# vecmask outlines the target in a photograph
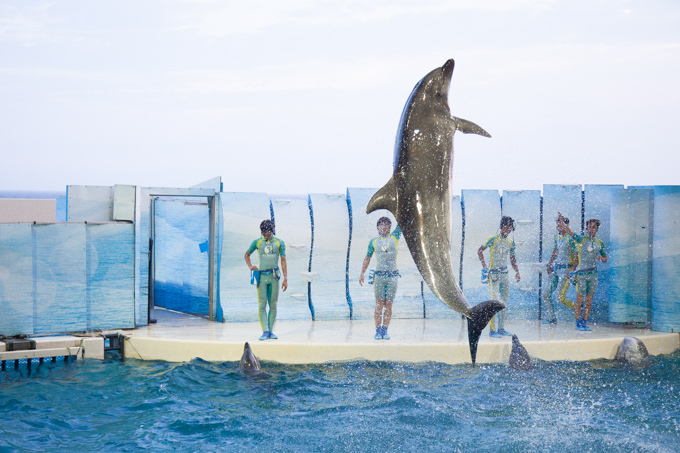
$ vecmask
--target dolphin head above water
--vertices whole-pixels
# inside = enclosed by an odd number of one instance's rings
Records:
[[[248,342],[244,343],[244,351],[242,357],[240,361],[239,368],[243,373],[248,374],[255,374],[261,372],[261,367],[259,361],[253,352]]]
[[[367,206],[366,213],[385,208],[394,215],[400,225],[411,255],[424,280],[435,295],[445,304],[474,322],[468,325],[472,359],[474,364],[478,338],[481,331],[496,312],[505,307],[501,302],[487,303],[475,311],[462,292],[454,277],[450,248],[452,221],[451,209],[452,199],[451,192],[453,156],[453,135],[458,130],[464,133],[473,133],[489,137],[488,133],[472,122],[451,116],[448,101],[448,92],[455,62],[451,58],[442,67],[434,69],[419,81],[408,98],[402,114],[395,143],[393,175],[384,187],[374,194]]]
[[[627,363],[635,365],[640,365],[649,360],[649,354],[647,349],[643,342],[636,337],[627,336],[629,337],[624,337],[618,347],[615,357],[616,360],[622,363]]]

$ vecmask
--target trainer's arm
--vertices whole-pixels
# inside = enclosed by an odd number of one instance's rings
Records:
[[[359,280],[360,285],[363,286],[365,272],[369,265],[371,258],[372,257],[367,255],[364,259]]]
[[[515,270],[516,274],[516,281],[519,282],[521,278],[520,275],[519,269],[516,261],[516,257],[515,255],[511,255],[510,258],[512,268]]]
[[[282,291],[286,291],[287,287],[287,261],[285,256],[281,256],[283,257],[280,257],[281,263],[281,267],[283,274]]]
[[[483,269],[487,270],[487,266],[485,262],[483,252],[485,249],[485,247],[484,246],[480,246],[480,247],[478,250],[478,256],[481,262]]]
[[[253,265],[252,265],[250,257],[251,255],[250,253],[246,252],[244,256],[245,261],[249,269],[254,271],[258,270],[258,267]]]

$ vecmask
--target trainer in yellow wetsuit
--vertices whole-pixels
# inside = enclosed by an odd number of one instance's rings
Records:
[[[547,317],[541,322],[544,324],[557,324],[553,301],[553,294],[557,288],[559,288],[558,301],[569,308],[574,308],[574,303],[566,298],[566,294],[570,284],[568,276],[569,270],[573,264],[574,250],[572,246],[568,232],[569,219],[560,215],[556,221],[558,234],[554,238],[554,248],[551,256],[547,264],[547,272],[546,287],[542,295],[547,311]]]
[[[600,224],[599,219],[591,219],[586,222],[586,229],[587,235],[583,236],[571,232],[573,246],[576,250],[577,256],[573,265],[573,270],[577,276],[577,299],[574,308],[576,323],[576,329],[580,331],[589,331],[592,329],[587,326],[587,321],[592,309],[592,301],[598,285],[598,274],[596,264],[597,262],[606,263],[608,259],[605,250],[605,243],[596,237]],[[582,308],[585,297],[585,306],[582,312]]]
[[[509,294],[509,286],[507,262],[509,256],[511,265],[516,274],[516,281],[520,282],[520,275],[515,256],[515,244],[513,240],[508,238],[509,233],[515,229],[514,224],[514,220],[508,216],[503,216],[500,223],[500,234],[490,237],[485,244],[478,249],[478,256],[482,264],[483,270],[488,272],[488,281],[491,299],[503,301],[507,306]],[[506,309],[503,309],[490,320],[490,336],[494,338],[499,338],[503,335],[513,335],[504,329],[504,324]],[[490,270],[485,263],[483,252],[486,248],[490,248]]]
[[[374,315],[376,331],[374,338],[377,340],[381,339],[390,340],[387,330],[391,319],[393,301],[396,294],[399,274],[397,267],[398,243],[401,236],[401,230],[399,226],[390,234],[391,220],[386,217],[381,217],[376,224],[379,236],[371,240],[368,247],[367,255],[364,259],[359,280],[361,286],[364,281],[364,274],[370,262],[372,256],[375,252],[377,262],[374,277],[374,291],[376,302]]]
[[[261,237],[254,240],[246,252],[244,258],[249,269],[259,272],[259,280],[257,284],[258,306],[258,314],[263,333],[259,340],[278,339],[273,330],[276,318],[279,287],[279,279],[283,273],[283,281],[281,287],[284,292],[287,288],[287,266],[284,241],[274,236],[275,226],[271,220],[265,220],[260,223]],[[252,265],[250,257],[254,250],[258,250],[259,267]],[[280,256],[281,268],[277,267]],[[267,315],[267,303],[270,307]]]

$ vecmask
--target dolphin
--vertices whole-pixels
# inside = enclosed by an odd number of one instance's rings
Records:
[[[446,305],[468,318],[468,333],[472,363],[475,364],[479,337],[493,315],[506,306],[501,301],[485,301],[473,307],[467,300],[454,278],[450,248],[452,216],[451,212],[452,198],[451,194],[453,153],[453,135],[457,131],[491,137],[486,131],[472,122],[451,116],[448,100],[448,93],[455,60],[449,59],[442,67],[434,69],[418,82],[407,101],[402,114],[395,143],[393,175],[386,185],[376,192],[366,207],[367,214],[379,209],[386,209],[394,215],[401,228],[411,254],[424,280],[435,295]]]
[[[528,370],[532,368],[531,360],[529,355],[525,348],[520,342],[517,335],[512,334],[512,347],[510,356],[509,360],[509,364],[512,369],[519,370]]]
[[[246,374],[256,374],[261,371],[261,367],[259,361],[252,351],[250,346],[247,341],[244,346],[244,350],[239,366],[240,371]]]
[[[620,362],[634,364],[642,364],[649,359],[649,354],[647,349],[643,342],[639,338],[628,336],[630,337],[625,337],[619,345],[615,357],[615,359]]]

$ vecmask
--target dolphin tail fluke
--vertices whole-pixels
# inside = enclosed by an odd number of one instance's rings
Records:
[[[491,135],[482,128],[476,124],[470,121],[461,118],[453,117],[453,119],[456,125],[456,129],[460,131],[465,134],[469,134],[471,133],[487,137],[491,137]]]
[[[500,310],[505,308],[505,304],[496,300],[489,300],[472,307],[471,311],[471,315],[468,319],[468,335],[471,358],[473,366],[475,365],[476,359],[477,348],[480,336],[482,332],[493,316]]]
[[[397,208],[397,199],[396,201],[397,194],[396,185],[392,177],[388,182],[388,183],[375,193],[369,202],[366,209],[367,214],[375,211],[379,209],[386,209],[396,216]]]

